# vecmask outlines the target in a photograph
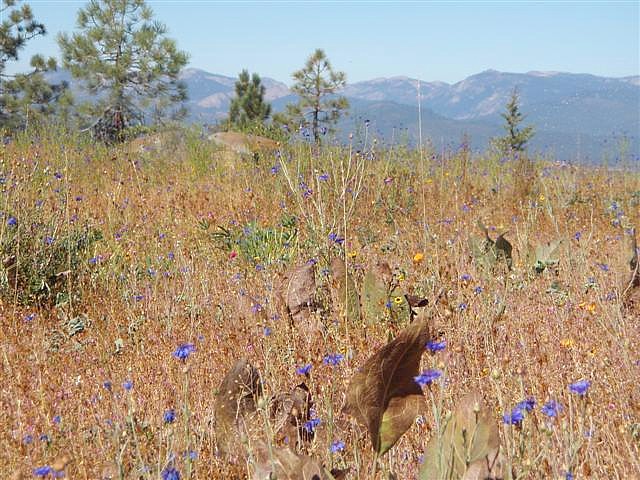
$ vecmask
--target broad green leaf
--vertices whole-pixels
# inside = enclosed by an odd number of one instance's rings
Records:
[[[419,373],[420,361],[429,337],[429,322],[424,316],[406,328],[394,339],[369,358],[351,380],[343,412],[352,416],[362,425],[368,429],[374,450],[381,455],[388,451],[413,423],[418,413],[424,406],[424,397],[421,389],[414,379]]]
[[[455,411],[446,424],[440,437],[435,434],[428,443],[425,451],[423,465],[420,472],[420,480],[445,479],[459,480],[461,479],[492,478],[497,473],[491,471],[495,465],[499,452],[499,439],[498,426],[486,409],[482,405],[482,397],[477,393],[472,393],[463,397]],[[484,472],[482,477],[476,474],[484,470],[483,464],[489,472]]]

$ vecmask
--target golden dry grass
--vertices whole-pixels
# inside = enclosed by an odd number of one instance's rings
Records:
[[[524,193],[511,164],[486,156],[467,163],[453,153],[421,161],[417,154],[399,149],[377,152],[376,158],[329,148],[316,155],[303,144],[283,154],[283,164],[275,157],[263,159],[259,165],[223,157],[191,136],[171,146],[143,151],[98,148],[69,139],[42,138],[39,143],[13,142],[2,148],[0,211],[4,212],[0,237],[6,239],[8,215],[28,223],[41,199],[40,214],[61,230],[87,222],[102,231],[103,239],[93,245],[89,256],[98,260],[72,279],[83,295],[64,308],[72,315],[86,314],[90,321],[82,333],[59,341],[59,351],[51,350],[53,332],[62,329],[55,307],[21,305],[7,290],[0,306],[1,374],[0,470],[6,476],[19,472],[30,477],[34,468],[67,458],[66,479],[97,479],[120,463],[126,478],[158,478],[172,457],[183,478],[244,478],[249,470],[241,455],[234,465],[217,456],[212,400],[221,379],[236,359],[246,355],[262,374],[268,396],[293,387],[302,380],[295,368],[312,363],[309,384],[321,424],[306,453],[332,466],[351,468],[350,478],[369,478],[374,455],[363,430],[339,415],[348,382],[358,366],[401,327],[382,323],[365,329],[359,320],[340,318],[341,307],[326,294],[324,310],[316,315],[327,331],[317,334],[303,325],[291,325],[273,292],[286,265],[234,256],[219,248],[209,234],[218,225],[240,229],[254,220],[261,227],[277,225],[285,213],[298,217],[299,240],[292,248],[292,264],[318,259],[319,282],[331,283],[323,271],[341,248],[326,237],[333,232],[345,237],[346,253],[357,281],[381,259],[403,272],[402,289],[433,299],[442,288],[449,306],[432,310],[437,329],[447,341],[446,351],[423,357],[423,367],[443,369],[446,381],[433,390],[446,411],[465,393],[479,389],[498,420],[518,402],[531,395],[537,400],[535,412],[525,418],[521,429],[501,424],[502,445],[515,478],[564,478],[570,469],[576,478],[639,478],[640,392],[640,322],[637,312],[624,313],[618,296],[628,272],[624,228],[640,224],[640,176],[637,171],[567,166],[540,161]],[[482,276],[469,257],[467,236],[477,233],[477,219],[506,234],[514,249],[514,270],[497,278]],[[383,460],[377,478],[392,470],[401,479],[416,477],[423,449],[433,432],[434,411],[427,411]],[[532,276],[524,261],[527,245],[560,237],[565,238],[558,272]],[[560,417],[551,421],[542,414],[539,406],[552,398],[565,406]],[[586,401],[569,392],[568,385],[581,378],[592,381]],[[197,350],[184,363],[171,356],[178,344],[192,342]],[[323,355],[340,351],[346,359],[335,367],[322,364]],[[345,450],[330,456],[329,446],[337,439],[345,442]],[[177,421],[164,425],[163,412],[174,407]],[[565,293],[549,294],[553,281]],[[198,456],[191,462],[184,455],[190,450]],[[129,393],[122,386],[126,380],[134,383]]]

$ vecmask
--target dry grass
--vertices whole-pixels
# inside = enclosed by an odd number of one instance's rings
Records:
[[[0,240],[11,234],[8,217],[15,216],[21,229],[38,215],[54,240],[76,225],[90,224],[101,231],[104,239],[94,243],[77,275],[61,274],[81,294],[64,307],[22,305],[9,288],[0,306],[2,368],[0,471],[31,476],[33,469],[68,456],[67,479],[95,479],[121,464],[125,478],[157,478],[171,461],[184,478],[245,478],[248,468],[242,457],[233,465],[217,456],[212,403],[221,378],[237,358],[245,355],[261,371],[267,395],[289,389],[302,380],[295,367],[313,364],[308,382],[322,423],[306,452],[332,466],[351,467],[350,478],[368,478],[374,456],[364,432],[339,414],[351,374],[400,327],[383,323],[365,329],[359,320],[340,318],[341,307],[328,293],[318,319],[326,330],[310,332],[306,325],[290,325],[273,292],[286,265],[232,255],[219,248],[210,234],[218,224],[239,231],[253,220],[261,227],[276,226],[286,213],[298,218],[299,240],[290,247],[291,265],[317,258],[321,289],[331,285],[325,271],[332,256],[346,253],[357,280],[381,259],[403,272],[402,288],[433,300],[444,287],[449,308],[434,309],[434,321],[448,344],[444,352],[423,357],[423,367],[443,369],[446,381],[434,390],[446,411],[467,391],[480,390],[498,420],[518,402],[531,395],[538,403],[519,428],[501,424],[502,443],[515,478],[563,478],[570,469],[577,478],[639,478],[640,332],[637,313],[623,312],[618,294],[628,273],[628,253],[624,248],[624,227],[640,224],[640,179],[639,172],[567,166],[537,161],[531,183],[520,182],[511,165],[489,157],[432,156],[422,165],[416,154],[398,149],[377,152],[376,158],[331,148],[316,155],[303,145],[257,164],[232,159],[188,134],[186,139],[145,151],[98,149],[72,138],[14,142],[2,147],[0,209],[3,213]],[[505,275],[486,278],[470,261],[467,240],[479,218],[506,235],[514,247],[514,269]],[[427,411],[382,461],[378,479],[391,470],[400,478],[414,478],[434,424],[434,411]],[[527,245],[564,237],[559,271],[533,276],[524,261]],[[84,313],[89,320],[81,334],[66,336],[58,309],[73,317]],[[558,419],[548,420],[539,407],[552,398],[565,407]],[[569,392],[569,383],[586,378],[592,382],[586,401]],[[171,356],[178,344],[192,342],[197,350],[184,363]],[[322,364],[324,354],[340,352],[346,359],[335,368]],[[327,237],[333,232],[345,237],[345,252]],[[337,439],[345,442],[345,450],[330,455],[329,446]],[[163,413],[174,407],[176,422],[163,424]],[[554,281],[564,293],[548,293]],[[128,393],[122,386],[126,380],[134,383]],[[423,261],[413,262],[415,253],[424,253]]]

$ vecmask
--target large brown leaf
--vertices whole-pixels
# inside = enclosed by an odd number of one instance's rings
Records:
[[[305,423],[311,418],[311,411],[312,403],[311,394],[306,384],[302,383],[294,388],[291,392],[278,394],[273,401],[271,414],[276,441],[282,443],[295,447],[299,441],[309,441],[314,437],[312,433],[303,428]]]
[[[446,426],[442,435],[432,437],[427,445],[420,474],[420,480],[427,480],[445,478],[455,480],[477,480],[489,478],[499,478],[501,474],[501,458],[499,454],[500,443],[497,423],[491,417],[488,411],[482,407],[482,397],[477,393],[471,393],[462,398]]]
[[[214,411],[216,423],[216,433],[219,450],[224,454],[229,454],[242,428],[241,420],[247,415],[256,411],[256,401],[262,390],[259,372],[250,364],[246,358],[242,358],[235,363],[222,380],[214,401]]]
[[[429,321],[424,317],[419,317],[418,320],[405,329],[394,339],[369,358],[352,379],[349,387],[343,412],[349,414],[368,429],[374,450],[381,454],[389,450],[411,425],[424,406],[424,398],[422,390],[414,380],[415,376],[419,375],[420,361],[429,337]]]
[[[334,480],[335,477],[330,473],[319,463],[309,456],[299,455],[289,448],[278,448],[272,447],[271,452],[265,442],[257,442],[254,446],[253,452],[255,461],[253,467],[252,480],[269,480],[276,478],[279,480]]]

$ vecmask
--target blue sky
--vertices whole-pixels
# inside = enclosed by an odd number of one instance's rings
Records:
[[[190,66],[233,77],[243,68],[289,83],[291,72],[301,67],[309,54],[316,48],[324,48],[335,68],[345,71],[350,82],[380,77],[403,75],[430,81],[438,80],[452,83],[487,69],[515,72],[535,70],[551,70],[619,77],[640,74],[640,2],[350,2],[327,1],[319,2],[232,2],[180,0],[148,1],[158,19],[168,26],[171,37],[177,40],[179,47],[191,54]],[[77,10],[85,1],[30,0],[34,15],[48,27],[48,36],[32,41],[23,54],[18,69],[25,67],[31,54],[39,52],[57,57],[56,33],[74,30]]]

